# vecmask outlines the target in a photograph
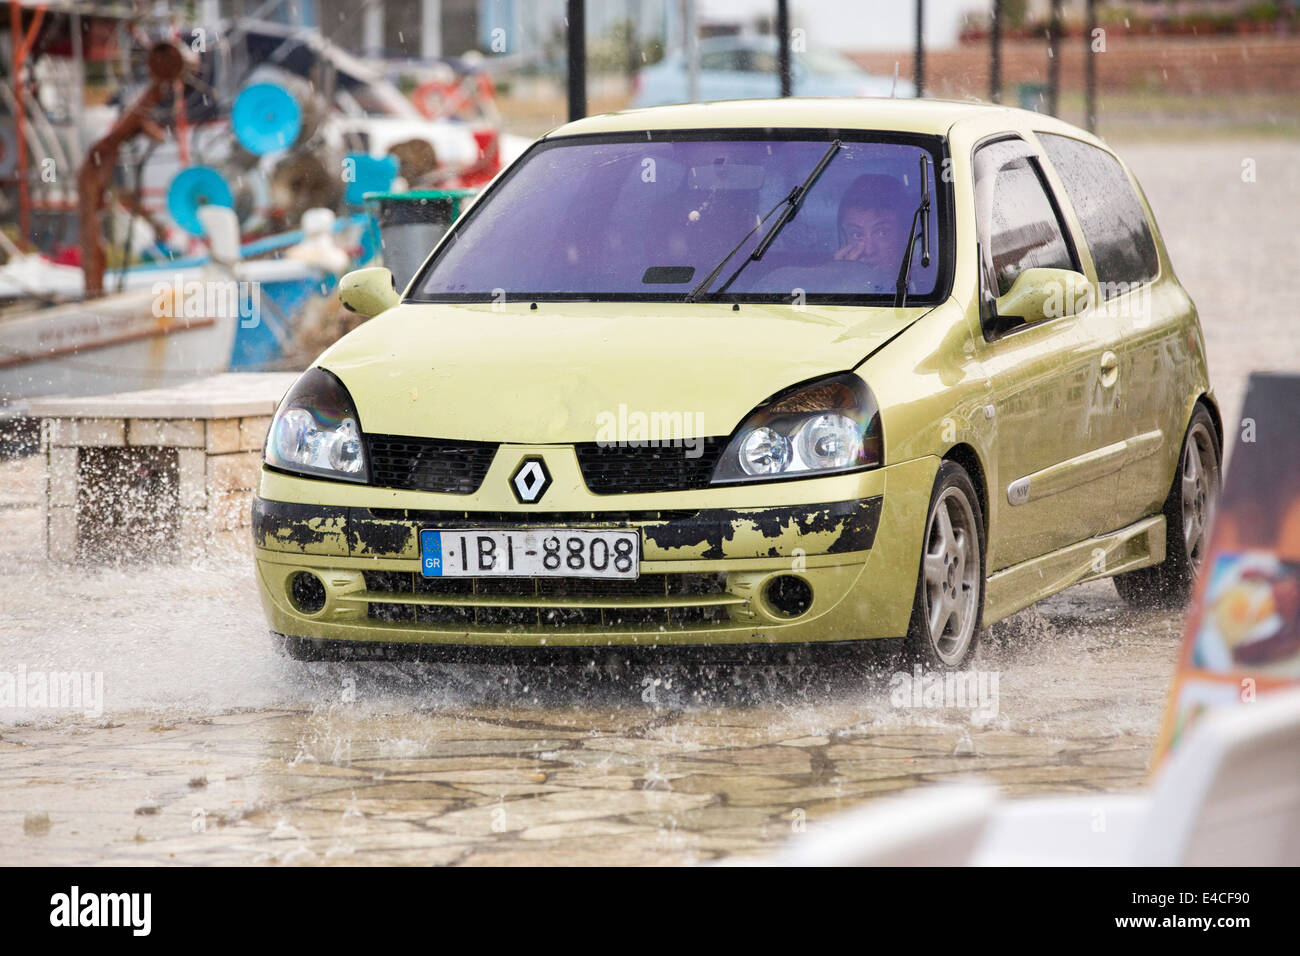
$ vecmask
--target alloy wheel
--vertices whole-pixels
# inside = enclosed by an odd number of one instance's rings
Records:
[[[1208,534],[1218,487],[1218,461],[1213,439],[1204,423],[1196,421],[1188,434],[1180,467],[1182,527],[1186,555],[1193,576],[1199,572],[1208,543]]]
[[[970,502],[958,487],[948,487],[934,503],[928,522],[923,566],[925,623],[930,641],[936,655],[945,665],[956,665],[963,658],[974,634],[977,616],[980,578],[982,572],[978,529]]]

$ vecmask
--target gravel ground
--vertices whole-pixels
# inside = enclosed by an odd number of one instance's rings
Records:
[[[39,464],[29,461],[0,465],[0,668],[101,671],[106,708],[87,717],[0,711],[0,858],[10,863],[689,863],[763,851],[874,795],[940,780],[981,776],[1013,794],[1129,790],[1144,782],[1183,624],[1178,614],[1129,614],[1106,582],[1078,587],[1016,615],[988,633],[974,666],[991,681],[985,707],[942,710],[900,701],[879,655],[861,654],[834,666],[562,668],[292,665],[271,653],[247,562],[98,572],[45,566],[39,555]],[[1251,369],[1300,369],[1283,276],[1300,260],[1300,173],[1295,142],[1273,141],[1134,146],[1123,150],[1148,192],[1180,277],[1201,309],[1215,384],[1231,431]],[[1242,182],[1243,160],[1254,160],[1255,182]]]

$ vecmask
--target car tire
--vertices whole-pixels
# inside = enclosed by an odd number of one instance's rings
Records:
[[[1208,530],[1220,484],[1221,456],[1215,423],[1204,405],[1197,403],[1184,437],[1173,482],[1162,511],[1166,518],[1166,558],[1160,564],[1117,575],[1113,578],[1116,590],[1125,603],[1136,608],[1180,608],[1187,603],[1208,546]]]
[[[903,654],[907,663],[942,669],[956,669],[968,660],[976,648],[981,627],[985,590],[985,536],[980,498],[966,470],[954,461],[944,461],[939,468],[927,511],[914,605]]]

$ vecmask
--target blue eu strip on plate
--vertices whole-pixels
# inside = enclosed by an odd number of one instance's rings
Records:
[[[422,530],[420,534],[422,574],[426,577],[442,577],[442,549],[440,532],[432,530]]]

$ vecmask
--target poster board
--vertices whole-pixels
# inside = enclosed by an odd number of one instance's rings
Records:
[[[1176,747],[1189,728],[1208,710],[1245,704],[1283,687],[1300,686],[1300,375],[1255,373],[1249,380],[1240,422],[1225,422],[1225,445],[1231,442],[1233,449],[1211,530],[1209,546],[1186,622],[1179,661],[1157,747],[1157,763]]]

